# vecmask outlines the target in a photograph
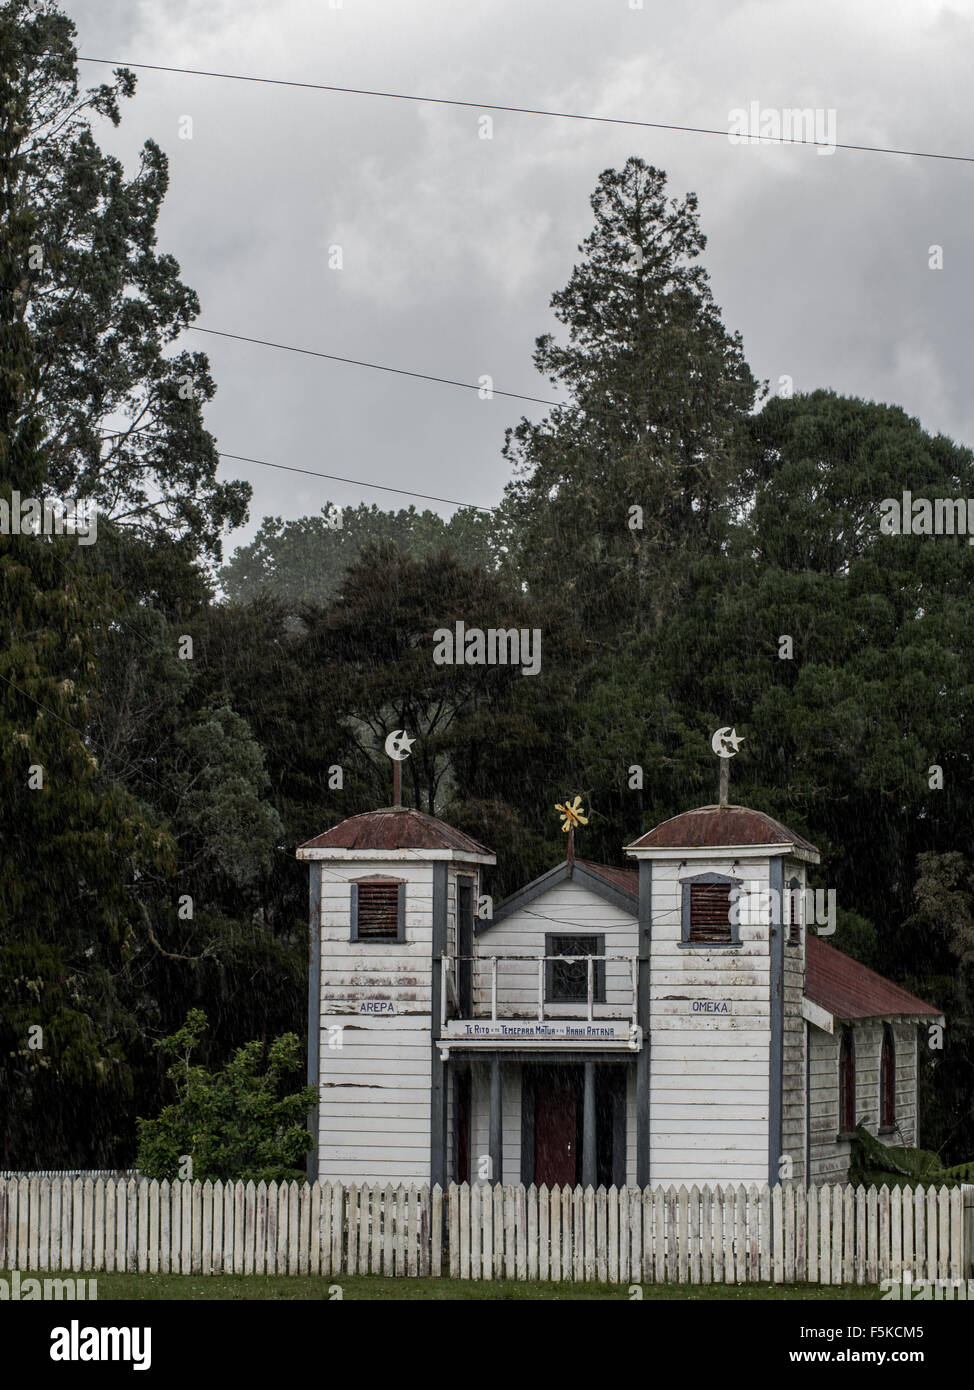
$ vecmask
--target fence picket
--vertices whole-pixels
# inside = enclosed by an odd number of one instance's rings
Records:
[[[963,1231],[964,1193],[963,1188],[959,1187],[952,1190],[949,1195],[950,1211],[948,1218],[950,1237],[949,1268],[949,1279],[954,1280],[964,1279],[966,1274],[963,1268]]]
[[[17,1262],[16,1267],[22,1270],[29,1268],[28,1259],[29,1231],[29,1200],[30,1186],[28,1178],[21,1178],[17,1185]],[[80,1244],[77,1258],[74,1254],[74,1246],[72,1242],[72,1268],[79,1268]],[[76,1224],[80,1239],[80,1222]],[[74,1187],[80,1187],[80,1180]]]
[[[685,1186],[681,1185],[677,1195],[677,1206],[676,1210],[678,1249],[677,1256],[678,1281],[682,1284],[688,1283],[689,1265],[688,1236],[688,1209],[689,1195]]]
[[[856,1190],[847,1182],[842,1197],[842,1284],[850,1284],[855,1280],[856,1266]]]
[[[723,1190],[719,1184],[714,1191],[712,1210],[713,1238],[713,1283],[718,1284],[724,1282],[724,1209]]]
[[[761,1277],[761,1251],[760,1240],[761,1218],[761,1199],[757,1186],[752,1183],[748,1189],[747,1200],[748,1267],[747,1278],[749,1282],[758,1282]]]
[[[212,1207],[212,1254],[211,1267],[214,1273],[222,1273],[224,1269],[224,1184],[222,1180],[218,1180],[213,1184]],[[151,1193],[150,1195],[150,1215],[151,1213]]]
[[[538,1192],[533,1182],[527,1190],[526,1199],[526,1234],[527,1238],[526,1267],[526,1278],[535,1281],[539,1278],[539,1249]]]
[[[394,1219],[395,1205],[395,1198],[392,1185],[387,1183],[383,1191],[383,1240],[382,1273],[387,1277],[391,1277],[394,1269],[394,1253],[395,1223]]]
[[[306,1181],[298,1188],[299,1217],[298,1252],[298,1273],[305,1275],[309,1274],[311,1251],[311,1186]],[[377,1190],[374,1198],[378,1201]]]
[[[926,1209],[927,1263],[926,1279],[931,1283],[935,1283],[938,1277],[937,1243],[938,1229],[937,1193],[932,1183],[927,1189],[926,1196]]]
[[[879,1193],[879,1222],[877,1274],[879,1280],[887,1279],[889,1275],[890,1261],[890,1191],[888,1185],[884,1183],[881,1187]]]
[[[819,1282],[826,1285],[831,1284],[831,1251],[830,1244],[831,1222],[831,1188],[826,1184],[819,1189],[819,1228],[820,1244],[819,1267]]]
[[[552,1278],[551,1267],[553,1250],[552,1219],[553,1202],[551,1193],[546,1184],[542,1184],[538,1192],[537,1200],[538,1206],[538,1278],[545,1283]]]
[[[937,1275],[938,1279],[945,1282],[950,1278],[949,1195],[949,1190],[942,1186],[937,1198],[939,1212],[938,1235],[938,1266]]]
[[[607,1279],[607,1195],[604,1186],[600,1186],[597,1190],[595,1196],[595,1248],[594,1252],[595,1276],[599,1282],[604,1283]]]
[[[483,1191],[480,1185],[464,1184],[461,1189],[460,1226],[461,1244],[460,1253],[461,1277],[467,1279],[489,1278],[489,1256],[490,1242],[485,1236],[485,1205]],[[485,1261],[485,1251],[488,1257]]]
[[[664,1240],[665,1254],[664,1277],[667,1282],[677,1282],[679,1269],[678,1259],[677,1218],[676,1208],[677,1198],[676,1191],[672,1183],[665,1193],[665,1233]]]
[[[38,1258],[41,1262],[38,1267],[47,1270],[51,1268],[50,1260],[51,1202],[51,1178],[43,1177],[40,1183]],[[99,1255],[103,1262],[104,1250],[104,1190],[102,1184],[98,1189],[102,1199],[101,1211],[96,1203],[95,1217],[96,1227],[95,1242],[96,1260],[95,1269],[101,1269],[103,1264],[97,1262]],[[0,1229],[0,1268],[7,1268],[3,1262],[3,1237]],[[2,1204],[4,1184],[0,1181],[0,1204]],[[2,1216],[0,1216],[0,1227],[2,1227]]]
[[[713,1275],[713,1243],[712,1216],[713,1194],[709,1188],[704,1188],[701,1197],[701,1283],[706,1284],[711,1283]]]
[[[784,1282],[785,1254],[785,1243],[783,1209],[783,1194],[781,1185],[777,1184],[772,1192],[773,1270],[774,1283]]]
[[[832,1189],[832,1224],[830,1236],[832,1264],[831,1282],[835,1285],[841,1284],[842,1280],[843,1238],[843,1216],[842,1193],[841,1187],[836,1185]]]
[[[310,1243],[309,1260],[309,1273],[316,1276],[322,1272],[321,1263],[322,1242],[321,1237],[322,1203],[322,1191],[320,1183],[316,1182],[310,1185],[309,1222]]]
[[[734,1233],[732,1275],[730,1282],[743,1283],[746,1279],[746,1243],[744,1233],[746,1217],[745,1191],[743,1186],[739,1186],[733,1199],[733,1229]]]
[[[794,1185],[790,1183],[784,1188],[783,1198],[784,1202],[784,1281],[788,1284],[793,1284],[795,1280],[795,1198],[796,1194]]]
[[[617,1278],[620,1283],[628,1285],[631,1281],[631,1240],[630,1219],[631,1215],[630,1194],[628,1187],[624,1186],[616,1191],[616,1206],[618,1221],[618,1265]]]
[[[571,1193],[572,1218],[571,1223],[573,1279],[581,1283],[585,1278],[585,1240],[583,1194],[582,1186],[576,1186]]]
[[[638,1188],[632,1188],[630,1194],[631,1278],[635,1283],[651,1282],[652,1272],[648,1269],[644,1254],[644,1233],[646,1214],[642,1194]]]
[[[501,1276],[501,1267],[496,1258],[495,1251],[495,1228],[495,1213],[498,1209],[496,1204],[500,1199],[499,1188],[493,1188],[486,1184],[480,1184],[475,1191],[479,1205],[479,1230],[481,1266],[485,1280]]]
[[[879,1195],[874,1184],[868,1188],[866,1195],[867,1230],[867,1246],[866,1281],[871,1284],[878,1282],[878,1244],[879,1228],[878,1211]]]
[[[38,1217],[39,1187],[35,1181],[30,1183],[28,1211],[29,1215],[29,1234],[26,1269],[36,1270],[40,1267],[38,1263],[38,1249],[39,1221]],[[85,1235],[85,1254],[88,1258],[84,1268],[91,1268],[91,1212],[89,1212]]]
[[[430,1257],[433,1277],[438,1277],[442,1276],[442,1261],[443,1212],[444,1206],[442,1188],[437,1184],[433,1190],[431,1212],[431,1250]]]
[[[423,1279],[447,1269],[453,1278],[631,1283],[732,1284],[763,1280],[861,1286],[887,1280],[944,1282],[966,1278],[965,1189],[824,1184],[806,1188],[793,1184],[635,1188],[470,1184],[441,1186],[321,1183],[163,1182],[120,1176],[61,1178],[36,1175],[0,1179],[0,1256],[13,1268],[112,1272],[379,1275]]]
[[[527,1276],[527,1214],[526,1191],[522,1184],[512,1191],[514,1209],[515,1265],[517,1280],[525,1280]]]
[[[903,1248],[902,1276],[904,1280],[908,1271],[912,1280],[915,1264],[914,1227],[914,1212],[913,1195],[910,1189],[901,1189],[902,1195],[902,1226]]]
[[[562,1198],[560,1185],[556,1184],[552,1188],[550,1194],[550,1234],[551,1254],[550,1277],[553,1282],[561,1282],[563,1277],[562,1250]]]
[[[819,1205],[816,1187],[809,1187],[806,1194],[807,1220],[808,1278],[809,1283],[817,1283],[819,1274],[819,1253],[820,1249],[818,1228],[819,1220]]]

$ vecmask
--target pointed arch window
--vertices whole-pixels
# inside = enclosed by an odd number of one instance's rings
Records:
[[[789,929],[787,939],[790,945],[801,945],[801,922],[803,897],[799,880],[794,877],[788,881],[787,887],[788,917]]]
[[[896,1072],[895,1043],[891,1025],[885,1024],[883,1031],[880,1066],[880,1128],[888,1130],[895,1128],[896,1121],[895,1112],[895,1082]]]
[[[850,1135],[854,1133],[856,1125],[855,1045],[851,1028],[845,1027],[841,1033],[839,1053],[839,1127],[840,1135]]]

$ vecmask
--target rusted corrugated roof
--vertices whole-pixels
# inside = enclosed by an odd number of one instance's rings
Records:
[[[352,850],[437,849],[491,856],[491,851],[462,832],[435,817],[410,808],[395,807],[360,814],[346,819],[331,829],[301,845],[301,849],[336,848]]]
[[[809,930],[807,940],[807,981],[805,993],[810,1000],[837,1018],[847,1020],[885,1016],[940,1016],[942,1012],[831,946]]]
[[[638,895],[639,887],[639,877],[638,870],[627,868],[621,868],[576,858],[575,862],[614,886],[634,895]]]
[[[744,807],[710,805],[682,813],[659,824],[626,848],[688,848],[777,844],[793,844],[798,848],[818,854],[815,846],[767,814]]]

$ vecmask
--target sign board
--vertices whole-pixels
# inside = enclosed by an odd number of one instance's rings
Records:
[[[364,1000],[359,1002],[358,1011],[361,1014],[396,1014],[396,1007],[394,1002],[390,1000],[380,999]]]
[[[610,1041],[614,1042],[627,1041],[631,1035],[629,1021],[613,1020],[555,1020],[533,1021],[527,1020],[493,1021],[489,1020],[480,1021],[450,1020],[445,1031],[454,1040],[501,1040],[506,1042],[527,1041],[570,1041],[587,1042]]]

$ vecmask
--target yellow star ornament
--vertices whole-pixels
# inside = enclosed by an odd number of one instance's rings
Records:
[[[555,808],[561,814],[563,823],[562,828],[563,832],[567,832],[577,825],[588,825],[588,819],[583,810],[580,796],[575,796],[573,803],[568,801],[564,804],[556,803]]]

